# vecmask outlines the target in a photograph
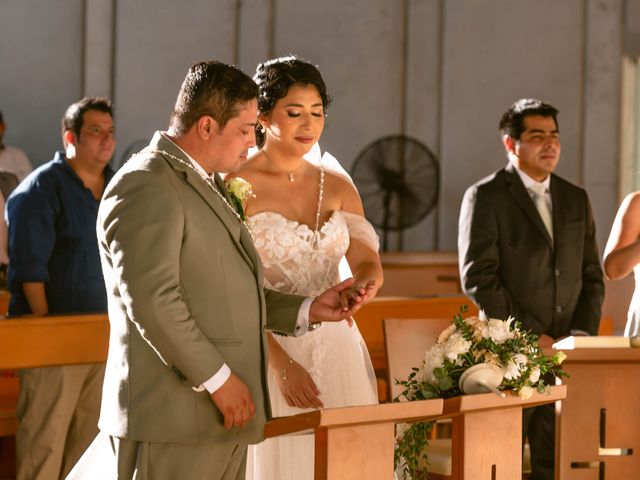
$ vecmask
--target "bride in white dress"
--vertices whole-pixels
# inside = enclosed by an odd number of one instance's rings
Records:
[[[625,277],[633,271],[635,276],[635,290],[629,308],[627,322],[624,335],[628,337],[640,335],[640,192],[635,192],[628,195],[622,203],[615,218],[605,250],[604,257],[604,270],[607,278],[616,280]]]
[[[295,57],[284,57],[260,64],[254,77],[260,88],[258,104],[260,128],[264,136],[262,147],[235,175],[252,183],[254,195],[245,206],[248,224],[264,266],[266,287],[284,292],[312,296],[339,281],[339,263],[345,256],[355,279],[353,292],[373,287],[373,296],[383,281],[376,234],[364,217],[362,204],[354,185],[344,176],[320,162],[316,165],[303,159],[322,134],[329,99],[320,72],[312,65]],[[367,349],[356,326],[342,322],[321,327],[300,337],[282,337],[271,335],[269,339],[269,387],[273,416],[287,416],[318,408],[373,404],[378,402],[375,377]],[[313,434],[270,439],[249,449],[247,478],[253,480],[313,479]]]

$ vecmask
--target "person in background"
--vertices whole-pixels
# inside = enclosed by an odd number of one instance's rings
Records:
[[[0,288],[6,288],[7,284],[8,250],[8,235],[6,221],[4,213],[6,200],[17,185],[32,169],[31,163],[26,155],[21,149],[4,144],[4,137],[6,126],[2,113],[0,110],[0,212],[2,212],[2,217],[0,220]],[[2,314],[6,314],[6,312],[0,312]]]
[[[40,315],[107,311],[107,301],[97,244],[96,223],[100,198],[113,173],[109,165],[115,146],[113,116],[111,102],[103,97],[84,98],[68,107],[62,119],[62,140],[66,152],[57,152],[52,160],[36,169],[16,188],[7,201],[6,211],[8,223],[10,264],[8,279],[10,293],[9,314],[15,316],[31,314]],[[17,413],[20,422],[16,437],[17,479],[24,480],[64,478],[98,432],[97,426],[104,369],[102,363],[28,369],[20,372],[21,385]]]
[[[640,192],[636,191],[627,195],[620,206],[613,224],[604,252],[604,272],[609,279],[620,279],[633,272],[635,276],[635,290],[629,306],[628,315],[624,335],[628,337],[638,336],[640,327]]]
[[[21,150],[15,147],[7,145],[3,141],[7,126],[4,120],[2,112],[0,110],[0,170],[6,171],[15,174],[20,182],[32,171],[32,166],[26,154]]]
[[[548,349],[556,339],[569,335],[597,335],[604,293],[603,276],[596,242],[595,227],[587,192],[553,173],[560,158],[561,145],[556,108],[537,99],[520,99],[503,114],[499,126],[503,143],[509,162],[507,166],[471,186],[464,195],[459,218],[458,248],[460,271],[463,290],[489,317],[505,319],[512,316],[526,329],[539,336],[539,345]],[[555,420],[554,405],[550,404],[526,410],[523,415],[523,435],[528,435],[531,448],[532,480],[554,479],[554,444]]]

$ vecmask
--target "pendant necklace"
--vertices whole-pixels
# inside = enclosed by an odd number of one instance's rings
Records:
[[[264,149],[262,150],[261,150],[269,161],[269,162],[273,164],[288,175],[288,178],[289,182],[295,182],[295,179],[294,174],[298,172],[303,166],[305,164],[305,160],[302,160],[302,161],[299,166],[295,168],[296,169],[290,171],[281,166],[271,158],[271,157]]]

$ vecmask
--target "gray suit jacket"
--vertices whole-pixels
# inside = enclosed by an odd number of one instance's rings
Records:
[[[513,166],[509,164],[505,169],[500,170],[470,187],[465,193],[460,213],[458,245],[460,269],[463,289],[490,317],[505,319],[510,315],[536,334],[544,334],[557,338],[568,334],[573,328],[593,334],[597,333],[604,293],[603,278],[595,236],[595,228],[588,197],[584,190],[552,174],[550,180],[553,214],[554,242],[549,236],[532,200]]]
[[[264,423],[270,414],[266,386],[266,327],[287,334],[293,332],[302,298],[263,290],[262,267],[250,237],[234,215],[194,170],[157,150],[162,150],[189,162],[179,148],[157,132],[148,148],[123,166],[106,189],[98,215],[98,239],[109,304],[110,338],[99,427],[108,434],[133,440],[168,443],[220,442],[251,443],[262,440]],[[191,387],[209,379],[225,363],[248,385],[256,405],[256,416],[246,427],[224,430],[221,416],[207,392],[195,392]]]

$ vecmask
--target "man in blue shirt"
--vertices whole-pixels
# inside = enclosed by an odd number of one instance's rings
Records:
[[[7,202],[10,265],[8,279],[10,295],[9,315],[33,314],[38,315],[107,311],[107,303],[96,238],[96,221],[100,198],[113,173],[109,165],[115,146],[114,130],[111,103],[105,98],[93,97],[80,100],[69,107],[62,120],[62,138],[66,153],[56,152],[54,159],[32,172],[11,195]],[[16,437],[17,479],[47,479],[64,478],[96,435],[104,366],[100,364],[29,369],[21,372],[21,388],[18,409],[20,424]]]

